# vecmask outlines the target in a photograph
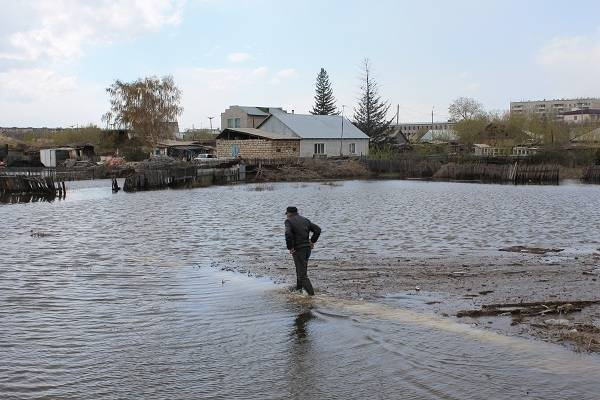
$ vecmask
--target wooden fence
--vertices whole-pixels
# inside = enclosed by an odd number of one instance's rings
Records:
[[[162,189],[167,188],[198,187],[236,182],[240,179],[240,168],[236,166],[228,168],[208,169],[192,166],[190,167],[176,167],[161,169],[157,169],[141,170],[127,177],[122,190],[129,192]]]
[[[453,162],[445,163],[440,159],[412,158],[392,160],[380,160],[364,158],[361,160],[368,166],[369,170],[381,174],[391,174],[402,179],[426,179],[481,182],[490,183],[539,184],[559,184],[559,166],[547,164],[523,164],[515,162],[510,164],[503,163],[469,162],[457,163]]]
[[[64,181],[55,181],[53,177],[29,176],[18,175],[16,176],[8,176],[0,176],[0,191],[2,194],[15,195],[35,195],[52,198],[57,197],[64,197],[66,194],[66,189]]]
[[[584,173],[583,180],[585,183],[596,184],[600,184],[600,165],[593,165],[588,167]]]
[[[423,179],[432,178],[435,173],[439,170],[442,165],[442,162],[438,160],[416,159],[408,159],[386,160],[363,158],[360,160],[366,164],[369,170],[381,174],[393,174],[402,179],[418,178]]]

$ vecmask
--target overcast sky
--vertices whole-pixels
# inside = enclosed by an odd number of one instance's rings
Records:
[[[181,129],[208,126],[208,116],[218,116],[229,104],[279,106],[305,114],[312,105],[316,75],[322,66],[329,72],[338,106],[346,105],[346,116],[351,116],[357,99],[361,59],[369,57],[383,98],[393,104],[390,117],[399,103],[401,121],[430,120],[433,106],[436,120],[446,120],[448,104],[459,96],[475,97],[491,110],[507,109],[511,100],[565,97],[600,96],[600,2],[596,0],[573,2],[544,0],[362,1],[286,1],[148,0],[86,1],[56,0],[26,1],[0,0],[0,126],[66,126],[100,122],[101,115],[108,109],[108,98],[104,90],[114,79],[131,80],[150,75],[172,74],[182,91],[183,114],[179,120]]]

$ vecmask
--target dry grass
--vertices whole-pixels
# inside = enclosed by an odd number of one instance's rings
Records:
[[[334,179],[341,179],[364,178],[369,177],[369,172],[366,166],[357,160],[350,159],[344,160],[318,159],[306,160],[294,165],[287,165],[274,169],[264,171],[263,179],[269,181],[308,181]]]

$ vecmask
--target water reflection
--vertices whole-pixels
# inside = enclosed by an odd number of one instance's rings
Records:
[[[297,338],[301,340],[307,338],[307,329],[306,325],[310,320],[316,318],[310,309],[301,312],[294,320],[294,328],[292,334]]]
[[[11,204],[22,204],[31,203],[44,202],[51,203],[57,200],[63,200],[65,197],[53,196],[47,196],[36,194],[16,194],[0,192],[0,203]]]

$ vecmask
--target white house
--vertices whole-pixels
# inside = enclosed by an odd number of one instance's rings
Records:
[[[300,139],[299,153],[300,157],[336,156],[367,155],[369,150],[369,137],[355,126],[347,119],[337,115],[309,115],[289,113],[276,109],[271,109],[271,114],[256,128],[266,131]]]

